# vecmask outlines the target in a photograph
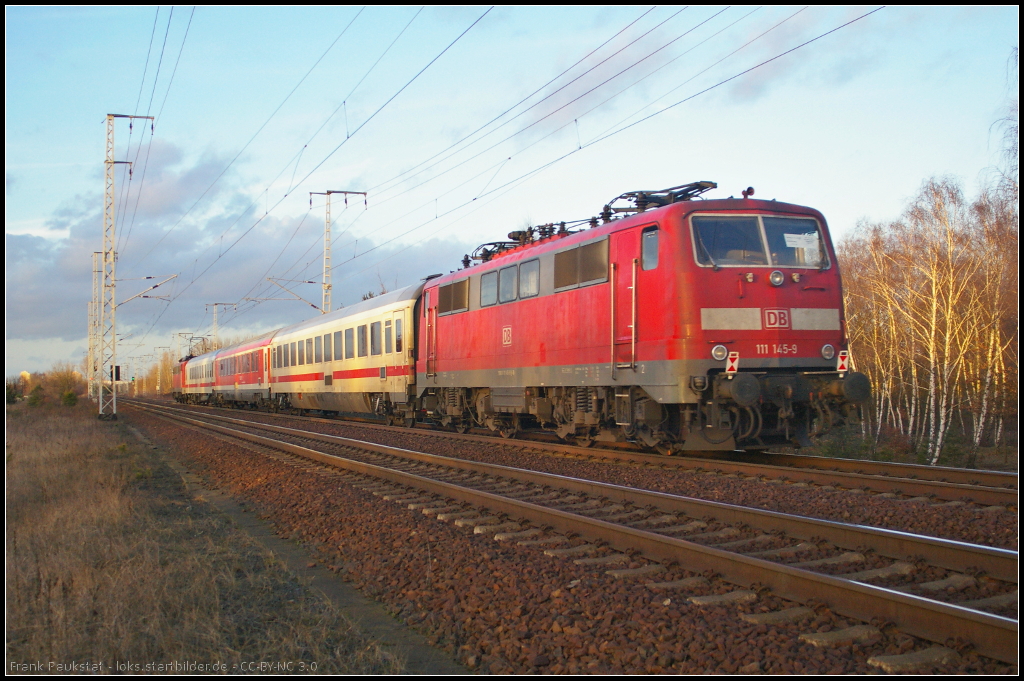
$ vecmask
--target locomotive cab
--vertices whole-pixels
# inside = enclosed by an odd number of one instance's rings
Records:
[[[684,450],[731,439],[748,447],[789,441],[808,446],[810,438],[844,421],[857,421],[861,404],[869,398],[870,387],[865,376],[848,370],[840,275],[823,215],[806,207],[745,198],[706,202],[684,218],[683,233],[690,241],[689,258],[682,265],[692,271],[688,283],[695,292],[685,299],[692,317],[699,316],[699,327],[685,341],[688,355],[701,365],[690,375],[689,387],[702,405],[691,413],[698,422],[690,430],[702,437],[687,439]]]

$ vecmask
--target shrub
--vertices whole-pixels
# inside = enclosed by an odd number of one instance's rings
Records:
[[[73,407],[77,404],[78,398],[76,393],[72,390],[67,390],[62,393],[61,398],[61,402],[64,406],[69,407]]]
[[[27,401],[28,405],[32,407],[39,406],[43,400],[43,389],[41,385],[36,385],[32,390]]]

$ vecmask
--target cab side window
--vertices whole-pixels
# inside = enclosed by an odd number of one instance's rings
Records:
[[[651,270],[656,269],[658,265],[659,231],[657,227],[651,227],[643,230],[642,235],[641,253],[642,267],[643,270]]]

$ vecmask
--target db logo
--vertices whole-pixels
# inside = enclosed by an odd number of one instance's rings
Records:
[[[764,328],[768,329],[773,328],[790,328],[790,313],[788,309],[763,309]]]
[[[512,326],[506,326],[502,328],[502,343],[504,346],[508,346],[512,344]]]

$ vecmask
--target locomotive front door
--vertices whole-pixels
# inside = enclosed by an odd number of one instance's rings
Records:
[[[635,367],[636,359],[638,291],[636,285],[639,267],[640,243],[640,229],[634,229],[613,234],[609,256],[611,272],[611,337],[613,366],[617,369],[631,369]]]

